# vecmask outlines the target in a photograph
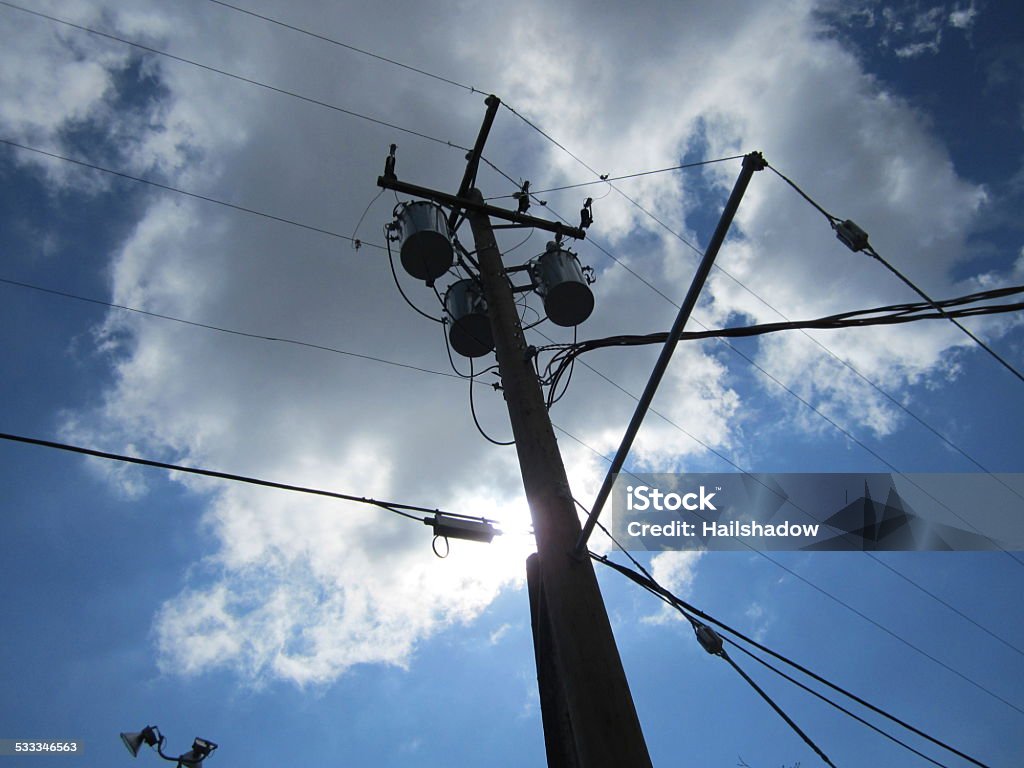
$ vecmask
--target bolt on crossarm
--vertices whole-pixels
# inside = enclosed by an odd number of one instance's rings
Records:
[[[754,172],[765,169],[766,164],[760,152],[751,152],[744,157],[742,168],[682,305],[629,424],[574,549],[575,556],[581,557],[586,553],[586,546],[614,484],[617,475],[621,470],[685,327],[694,308],[751,178]]]

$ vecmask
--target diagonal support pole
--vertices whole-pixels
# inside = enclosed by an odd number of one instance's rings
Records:
[[[694,308],[751,178],[754,172],[765,169],[766,164],[760,152],[751,152],[744,157],[740,173],[670,332],[606,476],[575,547],[574,556],[581,557],[585,554],[587,543],[610,493],[617,475],[621,470],[685,327]]]

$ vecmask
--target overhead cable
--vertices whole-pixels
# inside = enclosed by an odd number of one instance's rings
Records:
[[[831,357],[856,375],[948,445],[952,447],[981,469],[988,471],[985,467],[892,395],[853,366],[803,329],[798,330]],[[815,408],[733,345],[722,341],[736,354],[826,421],[838,429],[838,425]],[[625,270],[671,304],[678,307],[677,303],[645,278],[590,237],[587,241]],[[530,120],[505,103],[506,107],[525,123],[567,154],[600,179],[600,174],[584,161]],[[641,205],[613,185],[608,185],[629,202],[701,257],[703,252]],[[715,264],[713,268],[723,274],[756,299],[788,322],[789,318],[766,300],[720,265]],[[789,183],[809,202],[831,221],[836,219],[788,179],[778,174]],[[1019,372],[1012,370],[1016,375],[1020,376]],[[769,164],[773,171],[779,172]],[[1009,555],[1019,562],[1017,557]],[[847,431],[840,429],[849,436]]]
[[[906,323],[927,320],[1024,311],[1024,301],[969,307],[963,305],[1024,293],[1024,286],[1012,286],[934,302],[894,305],[851,311],[809,320],[759,324],[729,328],[684,332],[680,340],[693,340],[764,335],[781,331],[804,329],[837,329]],[[668,332],[658,332],[644,335],[621,335],[571,344],[542,347],[538,351],[560,349],[547,368],[549,383],[557,382],[563,369],[577,357],[589,351],[614,346],[633,346],[664,343]]]
[[[357,242],[353,238],[344,234],[251,208],[243,206],[153,180],[140,177],[81,160],[27,145],[0,137],[0,143],[20,149],[84,167],[167,191],[218,205],[235,210],[351,242]],[[377,244],[362,242],[364,245],[384,250],[385,246]]]
[[[460,377],[455,374],[422,367],[378,357],[290,338],[258,334],[206,323],[199,322],[88,297],[64,291],[0,277],[0,283],[32,290],[60,297],[97,305],[221,333],[264,341],[292,345],[378,363],[432,375],[456,379]]]
[[[1024,710],[975,680],[934,656],[907,639],[807,578],[794,571],[765,552],[746,545],[751,552],[766,560],[816,591],[886,634],[909,649],[955,675],[979,690],[1024,715]],[[610,464],[611,459],[559,425],[552,423],[553,428],[564,434]],[[746,472],[730,459],[715,451],[713,452],[740,472]],[[660,416],[671,425],[675,426],[700,444],[699,439],[687,433],[672,421],[652,410],[655,414]],[[647,572],[630,556],[631,560],[645,573]],[[581,509],[588,513],[587,509],[577,502]],[[607,533],[607,530],[598,521],[598,525]],[[621,389],[616,383],[610,382],[615,386]],[[622,390],[634,398],[632,394]],[[922,589],[925,594],[930,593]],[[693,606],[686,606],[689,610]],[[908,581],[914,582],[905,576]]]
[[[375,59],[465,90],[472,93],[479,92],[485,92],[474,87],[398,61],[370,51],[285,22],[275,18],[219,0],[209,0],[207,1],[236,12],[241,13],[319,40]]]
[[[661,585],[644,569],[645,576],[611,560],[605,556],[589,553],[592,559],[615,570],[663,599],[678,610],[692,622],[694,617],[701,619],[755,648],[777,659],[810,678],[922,738],[982,768],[989,768],[986,764],[894,715],[877,705],[873,704],[793,660],[720,621],[683,600]]]
[[[422,522],[427,519],[409,513],[414,512],[437,513],[474,520],[481,519],[441,511],[437,509],[388,501],[384,501],[362,496],[266,480],[249,476],[181,465],[125,455],[54,441],[1,432],[0,439],[111,460],[258,486],[348,501],[378,507],[404,517]]]
[[[741,159],[744,155],[735,155],[727,157],[687,163],[659,169],[631,173],[613,177],[602,176],[596,180],[537,190],[530,190],[531,195],[571,189],[634,178],[693,168],[732,160]],[[517,193],[502,195],[486,198],[487,200],[511,198],[515,197]]]
[[[461,145],[442,139],[377,118],[286,89],[271,85],[267,83],[164,51],[153,47],[40,12],[28,9],[5,0],[0,0],[0,5],[101,37],[150,53],[193,66],[242,82],[357,118],[456,149],[463,151],[470,151]]]
[[[955,316],[948,314],[924,291],[881,255],[868,243],[868,235],[850,220],[842,220],[829,212],[812,198],[792,180],[773,167],[769,165],[773,172],[825,217],[832,229],[836,231],[838,238],[854,252],[862,251],[876,260],[959,329],[1018,379],[1024,383],[1024,374],[1012,365],[1003,357],[957,320]]]

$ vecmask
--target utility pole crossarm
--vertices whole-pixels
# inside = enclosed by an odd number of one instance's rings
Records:
[[[525,227],[531,227],[580,240],[584,239],[586,234],[583,229],[497,207],[483,202],[404,182],[397,179],[382,176],[378,178],[378,186],[420,198],[432,200],[441,204],[474,212],[515,223]]]

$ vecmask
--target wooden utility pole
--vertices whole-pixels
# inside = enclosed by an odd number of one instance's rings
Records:
[[[652,765],[589,556],[574,557],[573,551],[582,530],[539,382],[534,372],[509,283],[487,214],[469,210],[468,217],[473,232],[484,293],[487,302],[501,379],[539,551],[531,568],[531,601],[542,705],[548,704],[544,716],[549,765],[641,768]],[[470,189],[467,199],[482,204],[484,199],[478,190]]]
[[[498,365],[535,532],[537,551],[527,562],[532,620],[548,763],[551,768],[646,768],[651,762],[591,562],[585,552],[581,557],[573,554],[582,529],[539,382],[533,369],[510,286],[493,233],[491,217],[576,238],[584,238],[584,230],[486,204],[481,193],[473,186],[484,143],[500,101],[494,95],[487,98],[488,110],[456,196],[398,181],[391,161],[377,183],[381,186],[453,207],[448,226],[453,226],[459,211],[464,211],[473,231],[482,287],[488,310]]]

